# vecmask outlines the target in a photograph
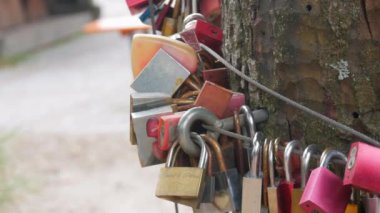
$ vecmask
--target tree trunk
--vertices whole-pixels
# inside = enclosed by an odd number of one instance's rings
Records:
[[[308,107],[374,138],[380,139],[380,0],[237,0],[223,0],[222,19],[225,38],[223,52],[226,59],[239,69],[268,87]],[[300,139],[307,144],[317,143],[340,148],[344,150],[348,149],[348,143],[358,139],[346,133],[332,128],[324,123],[264,93],[232,76],[232,87],[236,90],[244,91],[248,94],[251,106],[268,108],[270,115],[270,119],[263,130],[270,138],[280,137],[285,140],[294,139]]]

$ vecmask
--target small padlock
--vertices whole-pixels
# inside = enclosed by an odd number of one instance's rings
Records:
[[[380,155],[380,148],[374,147],[369,145],[362,142],[357,142],[352,144],[350,149],[348,162],[346,166],[345,174],[343,183],[346,185],[350,185],[357,188],[374,193],[375,194],[380,194],[380,157],[374,157]]]
[[[358,196],[360,196],[360,191],[356,189],[352,189],[351,197],[350,201],[346,207],[345,212],[346,213],[359,213],[359,201]]]
[[[205,81],[209,81],[226,88],[230,87],[229,86],[229,80],[228,69],[224,67],[222,68],[216,68],[204,70],[202,72],[202,76],[204,80]]]
[[[198,205],[198,200],[200,203],[200,198],[203,192],[205,174],[205,170],[207,163],[207,153],[206,148],[204,143],[201,147],[201,152],[199,161],[198,168],[192,167],[172,167],[173,158],[174,152],[178,145],[178,143],[174,143],[172,147],[169,152],[168,159],[165,168],[160,169],[160,174],[158,183],[156,189],[156,196],[160,198],[166,199],[177,203],[186,204],[184,205],[194,204],[193,201]]]
[[[279,139],[278,138],[274,141],[276,142],[270,141],[268,149],[268,159],[269,179],[269,187],[267,188],[269,211],[271,213],[280,213],[282,212],[280,208],[279,207],[279,201],[277,188],[275,180],[275,170],[274,168],[275,162],[274,143],[279,143]]]
[[[262,180],[260,176],[259,166],[258,164],[260,161],[261,156],[260,155],[260,141],[253,141],[253,147],[252,154],[250,158],[252,160],[251,163],[250,172],[243,178],[243,182],[242,205],[242,213],[254,212],[257,213],[261,212],[262,185]]]
[[[162,31],[162,35],[166,36],[170,36],[176,33],[176,19],[172,18],[166,17],[163,22]]]
[[[307,147],[302,154],[301,163],[301,187],[299,188],[293,188],[292,195],[292,212],[295,213],[302,213],[304,212],[300,206],[299,205],[300,200],[302,196],[309,174],[310,166],[310,161],[312,157],[312,155],[320,154],[320,150],[316,144],[312,144],[308,146]]]
[[[365,211],[365,213],[380,213],[380,198],[377,196],[371,196],[368,194],[363,200],[364,207]]]
[[[329,213],[337,213],[344,212],[349,201],[350,200],[351,188],[343,185],[343,180],[335,174],[328,170],[328,164],[334,159],[338,159],[347,162],[347,157],[342,153],[336,150],[326,149],[322,154],[319,168],[313,170],[305,187],[304,192],[301,198],[300,205],[303,210],[308,213],[319,211]]]
[[[239,111],[240,108],[244,105],[245,105],[245,95],[242,93],[240,93],[234,92],[230,100],[230,102],[228,106],[226,111],[224,112],[224,116],[222,117],[227,117],[232,116],[234,111]]]
[[[178,125],[179,120],[184,113],[185,112],[178,112],[173,114],[160,116],[158,119],[158,130],[157,139],[159,144],[159,148],[164,151],[169,150],[171,145],[176,139],[175,127]]]
[[[215,154],[217,159],[219,168],[219,172],[215,173],[215,178],[216,182],[215,187],[215,194],[214,203],[217,208],[224,212],[231,211],[235,211],[240,210],[241,206],[241,194],[242,192],[241,177],[238,173],[236,168],[231,169],[227,169],[222,153],[221,149],[218,143],[215,139],[210,136],[204,134],[202,136],[209,145],[209,146],[213,148]]]

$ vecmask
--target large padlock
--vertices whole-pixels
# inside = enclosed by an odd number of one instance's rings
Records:
[[[166,114],[172,114],[173,110],[172,106],[168,105],[169,106],[164,106],[155,108],[148,110],[137,112],[131,113],[131,117],[134,135],[135,135],[138,150],[138,154],[140,161],[141,166],[144,167],[157,164],[165,162],[161,159],[158,159],[153,153],[154,145],[156,141],[156,138],[150,137],[148,135],[146,129],[148,121],[159,116]]]
[[[198,207],[200,202],[200,198],[203,192],[204,186],[205,171],[207,163],[207,151],[204,143],[201,143],[201,152],[199,162],[197,168],[193,167],[172,167],[173,158],[174,152],[178,145],[176,142],[172,147],[169,152],[168,159],[165,167],[160,170],[159,180],[157,184],[156,191],[155,195],[160,198],[169,200],[178,203],[186,205],[190,205],[192,207]]]
[[[195,73],[198,68],[198,57],[196,53],[193,48],[186,44],[180,41],[174,40],[167,37],[158,35],[140,34],[135,34],[132,41],[131,56],[132,69],[134,78],[136,78],[161,48],[177,61],[191,73]],[[161,70],[155,70],[158,71],[163,71]]]
[[[211,129],[215,127],[220,128],[224,130],[233,130],[234,126],[233,118],[218,119],[214,114],[205,108],[201,107],[195,107],[185,112],[181,118],[178,124],[177,131],[179,143],[186,154],[191,156],[198,157],[199,155],[199,148],[193,144],[189,143],[190,139],[190,135],[189,133],[191,129],[199,128],[202,127],[198,124],[202,124],[202,126],[206,126]],[[266,121],[268,118],[268,111],[262,109],[253,111],[251,112],[254,118],[253,122],[258,123]],[[213,135],[215,138],[219,138],[219,133],[210,131],[209,133]],[[244,115],[240,115],[241,125],[245,125]]]
[[[363,199],[364,209],[365,209],[365,213],[380,213],[380,198],[377,196],[373,196],[367,195],[366,198]]]
[[[227,170],[226,166],[221,149],[217,141],[213,137],[203,134],[202,136],[209,145],[209,146],[213,148],[215,154],[217,159],[219,168],[219,172],[215,173],[215,178],[216,182],[215,187],[215,194],[214,203],[217,208],[222,211],[226,212],[231,211],[235,211],[240,210],[241,206],[241,195],[242,191],[241,178],[236,168],[228,169]]]
[[[337,213],[344,212],[349,201],[350,200],[351,188],[343,185],[343,180],[335,174],[328,169],[329,163],[334,159],[338,159],[342,161],[347,162],[347,157],[342,153],[336,150],[326,149],[322,154],[319,168],[313,170],[305,187],[304,192],[301,198],[300,205],[303,210],[308,213],[319,211],[327,213]]]
[[[344,179],[343,183],[346,185],[350,185],[357,188],[371,192],[375,194],[380,194],[380,157],[374,157],[380,155],[380,148],[374,147],[369,145],[362,142],[357,142],[352,144],[350,149],[348,162],[346,166]]]
[[[272,213],[280,213],[282,212],[280,208],[279,207],[279,200],[277,188],[275,178],[275,171],[274,167],[275,163],[275,158],[274,145],[275,143],[279,143],[279,139],[278,138],[274,141],[269,142],[268,153],[268,160],[269,180],[269,187],[267,188],[268,200],[268,204],[269,212]]]
[[[292,212],[295,213],[302,213],[304,212],[300,206],[299,205],[300,200],[304,190],[309,174],[310,166],[310,162],[313,155],[321,154],[319,147],[315,144],[310,144],[312,145],[307,146],[305,150],[303,152],[301,160],[301,187],[299,188],[293,188],[292,195]]]
[[[250,158],[252,160],[251,163],[250,172],[243,178],[243,182],[242,205],[242,213],[246,213],[251,212],[257,213],[261,212],[261,207],[262,189],[263,185],[262,184],[262,178],[260,177],[259,164],[261,156],[260,155],[260,146],[261,146],[259,141],[253,141],[253,147],[252,154]]]
[[[138,92],[158,92],[167,94],[172,96],[185,81],[190,75],[190,72],[177,61],[166,52],[164,50],[160,49],[152,59],[143,70],[132,83],[131,88]]]

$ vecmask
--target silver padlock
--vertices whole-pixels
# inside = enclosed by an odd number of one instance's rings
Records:
[[[134,134],[136,138],[137,146],[138,150],[138,154],[140,161],[141,166],[144,167],[164,163],[165,159],[159,159],[153,154],[154,149],[153,145],[156,139],[148,136],[147,133],[147,122],[151,119],[157,117],[157,116],[166,114],[173,113],[173,108],[169,104],[168,106],[164,106],[144,111],[137,112],[131,113],[132,123]]]
[[[175,59],[162,49],[160,49],[156,54],[140,73],[131,85],[131,86],[135,91],[143,93],[152,92],[158,92],[167,94],[172,96],[185,81],[189,77],[191,73]]]

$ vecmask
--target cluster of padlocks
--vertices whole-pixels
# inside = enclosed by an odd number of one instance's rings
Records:
[[[201,45],[205,45],[220,55],[223,33],[219,26],[213,24],[221,16],[215,16],[218,12],[195,13],[182,16],[190,11],[197,11],[197,6],[189,1],[173,1],[153,4],[156,17],[155,25],[163,34],[171,36],[137,34],[133,36],[132,49],[132,68],[134,80],[130,87],[135,91],[131,94],[131,143],[138,146],[138,154],[142,167],[165,163],[165,167],[161,169],[156,191],[157,197],[194,208],[194,212],[268,212],[272,213],[319,212],[332,213],[357,212],[380,213],[380,201],[377,197],[380,193],[380,149],[362,142],[352,143],[348,154],[329,148],[323,149],[314,143],[304,148],[299,140],[287,141],[267,138],[261,131],[261,126],[270,116],[265,109],[252,110],[246,105],[244,94],[230,90],[228,69],[212,57]],[[153,8],[148,8],[141,14],[141,18],[148,17]],[[215,1],[192,1],[200,4],[204,11],[205,5]],[[132,4],[137,1],[130,1],[130,7],[139,7]],[[173,23],[177,24],[174,31]]]

